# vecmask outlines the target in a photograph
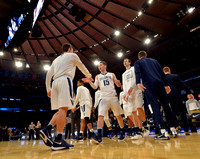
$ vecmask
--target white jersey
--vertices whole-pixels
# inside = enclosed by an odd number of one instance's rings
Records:
[[[117,95],[114,84],[113,78],[113,74],[108,72],[105,74],[101,74],[97,75],[98,77],[98,86],[100,87],[101,93],[101,97],[116,97]]]
[[[77,89],[77,93],[75,101],[75,105],[74,103],[75,107],[78,103],[79,101],[80,106],[87,104],[89,104],[91,108],[92,104],[92,99],[89,91],[88,88],[87,88],[83,86],[79,86]]]
[[[101,98],[101,91],[99,90],[98,89],[95,93],[95,100],[94,107],[95,109],[98,105],[99,101]]]
[[[125,94],[127,94],[130,87],[134,88],[132,89],[137,89],[135,75],[134,67],[130,67],[130,69],[126,70],[122,75],[122,80],[123,90]]]
[[[48,93],[51,89],[51,80],[52,76],[54,76],[53,78],[54,80],[62,76],[67,76],[71,78],[71,80],[73,80],[75,73],[76,69],[76,65],[82,73],[89,78],[91,77],[91,75],[83,63],[82,63],[77,54],[73,53],[63,53],[63,54],[57,57],[53,62],[51,66],[49,71],[47,72],[46,79],[46,88]]]
[[[120,105],[124,104],[123,105],[128,103],[123,99],[124,93],[125,92],[121,91],[119,97],[119,101]]]

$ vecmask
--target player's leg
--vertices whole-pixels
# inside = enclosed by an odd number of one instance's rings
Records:
[[[108,112],[108,108],[107,99],[103,98],[102,99],[99,104],[98,114],[97,127],[97,136],[92,138],[92,142],[99,143],[103,142],[102,141],[102,129],[104,125],[104,115],[105,117],[107,110]]]
[[[107,135],[110,139],[114,139],[115,135],[115,134],[112,129],[109,117],[109,111],[107,111],[106,115],[104,117],[104,121],[108,129],[108,131]]]
[[[85,116],[85,105],[86,104],[80,106],[80,108],[81,118],[80,116],[81,120],[80,129],[80,133],[77,135],[76,139],[80,141],[83,141],[83,134],[85,127],[85,118],[84,120]]]
[[[132,136],[132,133],[134,125],[132,121],[129,117],[127,117],[128,125],[128,134],[127,134],[129,137]]]
[[[125,136],[124,127],[124,122],[122,117],[121,114],[123,114],[123,111],[121,107],[117,98],[111,98],[110,101],[110,105],[113,112],[117,119],[118,123],[120,127],[120,137],[117,139],[122,140],[124,140]]]

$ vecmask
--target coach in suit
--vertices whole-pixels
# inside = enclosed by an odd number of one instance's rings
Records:
[[[171,74],[171,71],[169,67],[164,67],[163,70],[166,75],[166,78],[168,82],[171,89],[171,92],[168,94],[169,100],[172,110],[176,115],[177,116],[181,118],[181,120],[180,120],[183,124],[183,125],[185,132],[186,135],[190,135],[188,131],[189,127],[188,121],[187,118],[185,105],[183,103],[183,98],[180,91],[185,90],[188,95],[190,93],[190,89],[180,78],[177,74]]]
[[[147,58],[147,53],[144,51],[140,51],[138,54],[138,58],[139,60],[135,62],[134,67],[135,67],[136,83],[139,89],[143,91],[145,95],[147,102],[152,110],[152,115],[154,122],[155,125],[157,129],[160,129],[160,135],[156,136],[155,139],[161,139],[165,140],[170,138],[169,137],[165,129],[165,127],[163,119],[161,114],[158,100],[159,100],[164,110],[166,118],[173,136],[174,137],[178,136],[175,127],[177,127],[178,123],[175,115],[173,114],[169,105],[168,99],[167,95],[171,90],[167,81],[164,73],[160,65],[156,60],[151,58]]]

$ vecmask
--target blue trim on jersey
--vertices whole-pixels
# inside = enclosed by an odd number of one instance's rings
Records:
[[[71,82],[71,80],[68,76],[67,78],[68,82],[70,91],[70,95],[72,99],[73,97],[73,86]]]
[[[85,112],[85,104],[82,106],[81,107],[82,111]]]
[[[98,107],[100,103],[102,100],[103,99],[100,99],[97,105],[97,107]]]
[[[105,75],[109,72],[107,72],[104,74],[100,73],[100,74]]]

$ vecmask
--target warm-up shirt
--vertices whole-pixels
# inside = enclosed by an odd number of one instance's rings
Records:
[[[46,86],[47,92],[51,91],[51,78],[53,77],[54,80],[62,76],[67,76],[71,78],[71,80],[73,80],[75,73],[76,69],[76,65],[82,73],[87,77],[90,78],[91,76],[91,75],[85,66],[81,61],[77,54],[73,53],[63,53],[63,54],[57,57],[53,62],[51,66],[49,71],[47,72],[46,79]]]
[[[165,86],[169,86],[162,68],[158,62],[157,60],[149,58],[143,58],[135,62],[134,66],[135,70],[136,80],[136,84],[141,83],[141,79],[144,86],[146,86],[151,85],[149,84],[159,82],[164,83]]]
[[[90,106],[92,106],[92,99],[89,91],[88,88],[87,88],[83,86],[79,86],[77,89],[77,93],[75,101],[75,105],[74,103],[75,107],[78,103],[79,101],[80,106],[84,106],[82,105],[89,103]]]

